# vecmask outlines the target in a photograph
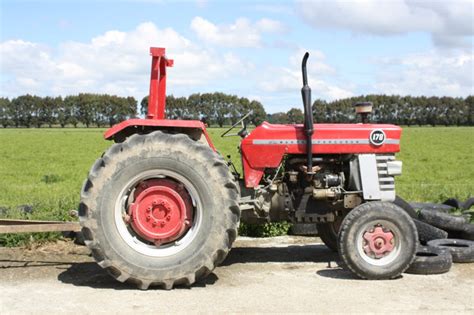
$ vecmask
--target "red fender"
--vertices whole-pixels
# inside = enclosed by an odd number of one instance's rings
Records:
[[[133,134],[147,132],[155,130],[176,131],[190,135],[192,139],[206,143],[215,151],[216,150],[207,132],[205,125],[201,121],[193,120],[178,120],[156,119],[129,119],[113,126],[105,132],[104,137],[107,140],[114,140],[117,142],[123,141],[127,137]]]

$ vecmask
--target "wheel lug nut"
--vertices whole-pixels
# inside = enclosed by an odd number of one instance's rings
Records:
[[[161,227],[164,227],[165,226],[165,222],[161,222]]]
[[[123,219],[126,224],[130,223],[131,219],[130,215],[126,215],[128,214],[124,215]]]
[[[169,216],[167,216],[166,219],[168,221],[170,221],[171,217]]]
[[[151,217],[149,214],[147,217],[146,215],[146,219],[148,222],[151,218]]]

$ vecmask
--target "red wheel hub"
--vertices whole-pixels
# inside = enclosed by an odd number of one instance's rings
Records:
[[[183,185],[172,180],[168,179],[152,179],[142,182],[136,187],[134,195],[134,202],[128,207],[129,222],[134,231],[141,237],[146,240],[153,242],[156,246],[176,240],[184,234],[192,224],[192,200]]]
[[[376,258],[380,258],[391,252],[394,248],[393,241],[394,235],[390,230],[386,231],[380,226],[375,227],[375,228],[365,232],[363,236],[364,240],[365,240],[363,249],[366,254]]]

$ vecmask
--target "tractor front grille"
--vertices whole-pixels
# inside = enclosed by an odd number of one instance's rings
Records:
[[[379,188],[382,195],[382,200],[386,200],[395,199],[395,183],[394,176],[389,175],[387,162],[395,160],[395,154],[381,154],[376,156],[377,170],[378,174]]]

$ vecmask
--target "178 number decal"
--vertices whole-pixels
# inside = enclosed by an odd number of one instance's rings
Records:
[[[386,136],[383,130],[377,129],[376,129],[372,131],[369,138],[370,143],[374,145],[378,146],[382,145],[385,141],[386,140]]]

